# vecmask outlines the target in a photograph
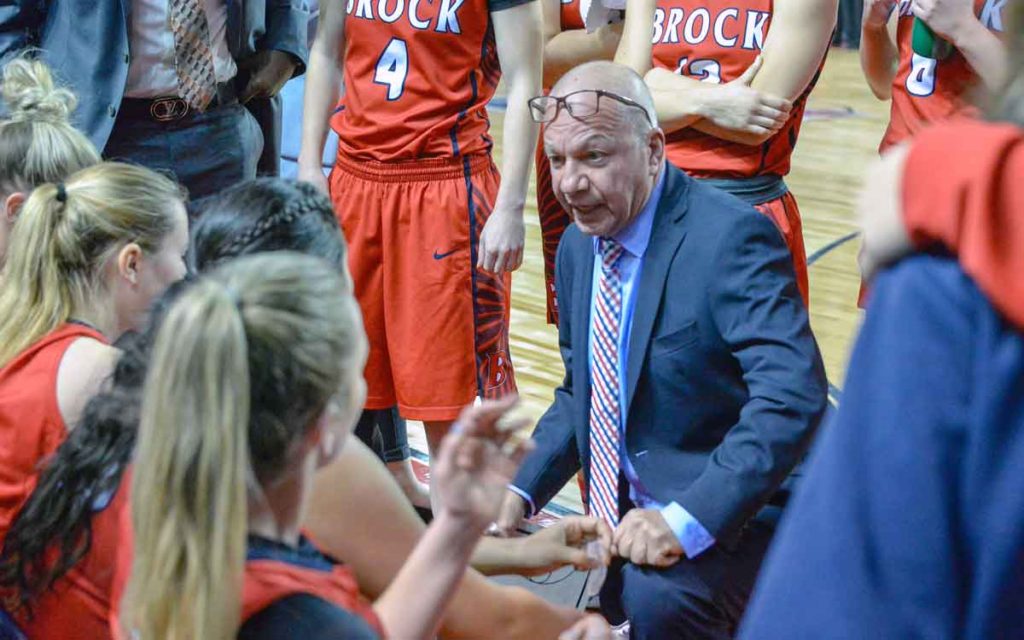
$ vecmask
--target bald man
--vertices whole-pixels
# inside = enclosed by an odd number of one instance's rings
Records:
[[[735,197],[696,182],[664,161],[665,137],[656,120],[652,99],[641,78],[626,67],[603,62],[581,65],[564,76],[547,96],[531,99],[532,117],[545,125],[543,138],[556,196],[575,221],[561,240],[556,266],[560,343],[566,374],[553,403],[533,432],[537,448],[523,465],[505,501],[499,525],[507,529],[546,504],[581,467],[586,475],[588,509],[614,527],[613,563],[601,593],[602,610],[614,623],[628,617],[633,638],[728,638],[734,633],[788,489],[782,484],[806,450],[826,405],[826,379],[784,239],[771,221]]]

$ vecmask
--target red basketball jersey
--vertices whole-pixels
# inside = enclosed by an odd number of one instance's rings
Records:
[[[913,15],[910,0],[900,0],[895,10],[899,12],[897,27],[898,69],[893,82],[890,123],[880,145],[880,151],[912,136],[929,123],[944,120],[957,115],[977,116],[977,110],[971,103],[969,95],[978,82],[977,76],[961,53],[955,49],[947,59],[937,60],[915,54],[912,49]],[[991,30],[1001,32],[1003,28],[1003,9],[1008,0],[975,0],[975,9],[982,23]]]
[[[66,437],[67,429],[59,409],[56,389],[58,369],[65,353],[74,341],[80,338],[90,338],[106,343],[106,338],[95,330],[79,324],[67,323],[50,333],[22,352],[0,370],[0,537],[5,535],[12,521],[35,486],[38,467],[41,460],[53,453]]]
[[[721,83],[733,80],[741,75],[760,54],[771,25],[773,0],[738,0],[728,3],[705,0],[660,0],[655,14],[653,38],[653,65],[706,82]],[[668,135],[667,156],[670,162],[697,177],[741,178],[767,174],[786,175],[790,168],[790,157],[795,146],[807,98],[817,77],[794,103],[789,121],[777,134],[759,146],[738,144],[708,135],[691,128],[683,128]]]
[[[93,515],[91,523],[91,544],[88,552],[76,565],[33,603],[31,619],[21,611],[15,617],[28,638],[60,638],[66,640],[104,640],[112,637],[109,623],[117,560],[122,545],[123,526],[130,517],[128,499],[130,479],[123,479],[120,486],[109,499],[109,503]],[[52,549],[49,558],[56,560],[56,549]]]
[[[351,157],[386,162],[475,154],[492,149],[486,105],[492,97],[501,75],[490,11],[523,3],[527,0],[348,0],[345,28],[344,94],[331,123],[338,135],[340,151]]]
[[[580,11],[580,0],[560,0],[560,22],[562,31],[566,31],[584,29],[585,27]]]
[[[386,637],[383,626],[369,602],[360,593],[354,574],[345,566],[335,565],[332,571],[323,571],[274,560],[247,560],[245,568],[242,602],[242,618],[243,622],[278,600],[295,594],[312,594],[362,618],[382,638]]]

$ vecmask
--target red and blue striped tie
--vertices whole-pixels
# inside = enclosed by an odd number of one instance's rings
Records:
[[[623,252],[623,247],[613,239],[603,238],[599,240],[602,259],[602,268],[594,311],[591,352],[590,458],[591,462],[589,497],[590,514],[602,519],[614,528],[619,521],[618,496],[618,481],[620,468],[619,429],[621,414],[618,377],[620,322],[622,306],[622,283],[616,265]]]

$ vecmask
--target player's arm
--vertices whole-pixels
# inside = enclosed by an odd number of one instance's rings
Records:
[[[782,127],[788,119],[790,104],[784,99],[760,93],[749,86],[760,68],[760,58],[736,80],[723,84],[703,82],[660,68],[652,68],[652,36],[657,0],[632,0],[627,11],[621,40],[615,58],[616,62],[627,65],[642,74],[653,96],[660,127],[667,133],[690,126],[704,119],[731,130],[757,134],[770,134]]]
[[[898,51],[896,43],[896,29],[899,16],[895,10],[896,0],[866,0],[863,10],[861,43],[859,53],[861,67],[872,93],[880,100],[887,100],[891,98],[891,89],[898,65]]]
[[[345,0],[322,0],[320,4],[320,14],[317,33],[311,48],[305,82],[301,144],[298,160],[298,178],[316,185],[326,192],[328,188],[322,167],[322,158],[331,112],[341,96],[345,46]]]
[[[521,265],[525,235],[523,213],[538,130],[529,113],[528,100],[540,94],[543,58],[543,21],[540,2],[533,0],[518,4],[505,0],[490,0],[492,7],[491,13],[499,59],[508,92],[503,131],[502,178],[494,208],[481,234],[478,267],[496,273],[515,270]]]
[[[975,14],[972,0],[913,0],[912,6],[915,15],[921,19],[935,31],[936,35],[945,39],[959,50],[986,87],[992,92],[1001,88],[1008,72],[1006,50],[997,36],[983,25]]]
[[[544,50],[543,79],[545,86],[551,86],[567,71],[580,64],[594,60],[609,60],[613,59],[622,31],[622,23],[604,25],[592,34],[583,29],[563,31],[561,27],[561,19],[560,0],[542,0],[543,10],[545,46]]]
[[[803,94],[819,69],[830,42],[836,23],[839,0],[778,0],[774,5],[772,21],[761,56],[763,64],[749,85],[760,94],[779,97],[791,102]],[[694,128],[710,135],[741,144],[758,145],[775,135],[776,131],[758,131],[736,130],[705,119],[693,124]]]

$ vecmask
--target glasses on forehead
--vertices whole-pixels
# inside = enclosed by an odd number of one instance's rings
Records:
[[[532,98],[528,102],[532,119],[538,123],[548,123],[553,121],[557,118],[559,111],[563,108],[574,118],[581,121],[596,114],[600,111],[602,98],[611,99],[621,104],[639,109],[643,112],[645,118],[650,125],[655,126],[646,108],[632,99],[607,91],[596,89],[588,89],[570,93],[564,96],[540,96]]]

